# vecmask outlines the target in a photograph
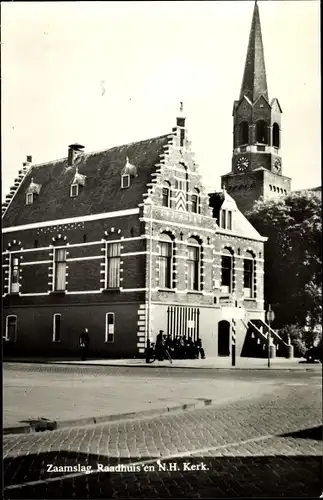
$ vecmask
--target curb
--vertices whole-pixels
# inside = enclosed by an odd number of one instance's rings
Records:
[[[4,359],[2,363],[30,364],[34,364],[61,367],[74,367],[72,366],[81,367],[98,367],[103,368],[116,367],[120,368],[124,367],[133,368],[151,368],[166,369],[164,368],[177,369],[202,370],[208,369],[209,370],[231,370],[260,371],[258,370],[267,371],[292,371],[296,372],[303,371],[316,371],[315,368],[303,367],[285,367],[283,366],[279,367],[271,366],[270,368],[266,367],[253,367],[225,366],[221,367],[211,366],[189,366],[168,364],[166,365],[154,365],[153,363],[147,364],[148,363],[138,364],[123,364],[111,363],[107,364],[95,363],[74,362],[33,360],[27,361]],[[319,366],[319,363],[315,364]]]
[[[202,399],[204,400],[197,403],[182,404],[169,407],[152,409],[126,413],[101,416],[59,421],[46,421],[48,427],[43,424],[38,427],[34,424],[20,426],[4,427],[3,430],[3,435],[34,433],[42,431],[57,430],[65,428],[99,424],[107,422],[112,422],[124,420],[134,420],[140,418],[156,416],[171,413],[196,409],[201,409],[212,404],[212,399]],[[39,419],[40,422],[43,419]]]

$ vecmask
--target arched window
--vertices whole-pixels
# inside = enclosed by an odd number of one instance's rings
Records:
[[[160,247],[159,264],[159,288],[172,288],[172,268],[173,246],[173,241],[171,237],[166,233],[161,233],[159,245]]]
[[[254,295],[254,258],[253,254],[249,251],[247,251],[244,260],[244,297],[247,298],[252,298]]]
[[[167,181],[165,181],[162,190],[162,205],[165,207],[170,207],[170,188],[171,186],[169,182]]]
[[[239,145],[249,144],[249,126],[248,122],[244,121],[240,123],[239,128]]]
[[[192,290],[199,291],[200,289],[200,272],[201,246],[198,240],[192,237],[188,241],[188,251],[187,270],[188,290]]]
[[[272,185],[270,183],[269,186],[270,191],[272,191]]]
[[[276,123],[273,124],[272,134],[272,138],[273,146],[279,148],[280,146],[280,132],[279,125]]]
[[[191,196],[191,209],[193,213],[200,213],[200,193],[198,189],[196,187],[194,190],[193,188],[193,193]]]
[[[232,290],[233,263],[233,253],[228,249],[226,248],[222,250],[221,254],[221,291],[225,293],[230,293]]]
[[[268,131],[266,122],[262,120],[258,120],[256,124],[256,141],[257,143],[268,144]]]

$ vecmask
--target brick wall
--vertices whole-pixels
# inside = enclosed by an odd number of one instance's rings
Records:
[[[137,355],[137,317],[138,305],[132,304],[115,304],[80,306],[76,304],[74,307],[63,304],[61,306],[49,307],[7,308],[3,317],[3,331],[5,331],[6,315],[15,314],[18,318],[18,324],[17,341],[10,344],[11,355],[54,356],[79,356],[78,342],[80,334],[85,327],[89,328],[91,346],[89,355],[96,357],[133,356]],[[115,313],[115,332],[114,343],[105,343],[105,327],[106,313]],[[53,314],[61,314],[60,342],[53,342]]]

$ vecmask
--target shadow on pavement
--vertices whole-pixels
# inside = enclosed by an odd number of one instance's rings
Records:
[[[323,433],[322,424],[321,426],[317,426],[315,427],[297,431],[281,434],[281,437],[288,437],[306,439],[310,439],[322,441],[323,439]]]
[[[320,456],[245,456],[191,457],[161,461],[161,468],[156,462],[149,464],[149,469],[139,466],[137,471],[123,472],[101,472],[68,479],[68,474],[47,472],[47,463],[59,466],[91,466],[97,469],[97,463],[116,467],[118,463],[125,465],[151,459],[152,457],[113,458],[99,455],[59,451],[4,459],[4,480],[5,486],[21,484],[25,482],[65,475],[66,479],[52,482],[4,490],[4,499],[65,499],[142,498],[152,499],[163,498],[272,497],[319,497],[322,491],[322,460]],[[198,464],[203,470],[192,470]]]

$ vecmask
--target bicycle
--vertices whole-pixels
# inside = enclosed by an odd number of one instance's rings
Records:
[[[150,364],[151,364],[156,361],[157,358],[156,353],[156,349],[151,347],[150,346],[148,357],[147,354],[147,349],[146,347],[145,352],[146,362]],[[169,352],[166,348],[164,351],[164,352],[167,358],[172,365],[172,363],[173,361]]]

